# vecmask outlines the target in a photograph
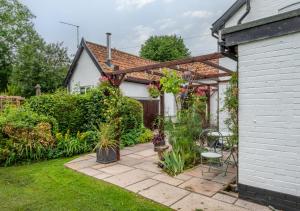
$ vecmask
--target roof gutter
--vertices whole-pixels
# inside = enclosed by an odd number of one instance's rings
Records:
[[[251,8],[250,0],[247,0],[246,3],[246,11],[240,19],[239,18],[238,25],[242,23],[242,22],[250,12]]]

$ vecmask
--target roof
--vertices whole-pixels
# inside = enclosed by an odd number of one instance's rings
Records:
[[[112,49],[112,64],[119,67],[119,69],[126,69],[153,64],[157,63],[157,62],[139,57],[116,49]],[[86,45],[93,54],[100,65],[105,72],[110,72],[114,69],[106,64],[107,51],[107,47],[102,45],[87,41],[86,40]],[[136,72],[138,73],[133,73],[129,74],[125,77],[130,78],[145,80],[152,80],[156,77],[143,72]]]
[[[112,67],[111,67],[106,64],[107,47],[102,45],[82,39],[80,46],[71,65],[65,80],[65,85],[67,85],[74,71],[81,54],[84,49],[85,49],[102,75],[107,77],[106,73],[114,71]],[[132,54],[115,49],[112,49],[112,63],[114,67],[118,66],[120,70],[124,70],[132,68],[154,64],[159,63],[154,61],[142,58]],[[159,77],[150,73],[144,72],[136,72],[130,73],[125,75],[125,80],[140,83],[149,83],[154,80],[159,80]],[[181,65],[177,67],[188,69],[195,71],[204,75],[208,75],[214,73],[218,73],[218,70],[210,66],[197,62],[197,63]],[[211,61],[218,64],[218,60],[213,60]],[[160,69],[155,71],[161,71]]]
[[[218,31],[222,28],[223,28],[225,24],[240,8],[246,4],[247,0],[237,0],[220,18],[215,22],[212,24],[212,28],[211,29],[212,33],[216,33]]]

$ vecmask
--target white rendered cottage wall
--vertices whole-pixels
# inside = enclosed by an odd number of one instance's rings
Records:
[[[247,16],[243,21],[242,23],[244,23],[275,15],[285,12],[300,8],[300,1],[298,0],[250,0],[251,4],[251,8],[250,12]],[[225,27],[229,27],[237,25],[237,24],[239,20],[245,12],[246,10],[246,6],[243,6],[231,19],[226,22]]]
[[[86,51],[84,49],[80,57],[70,80],[69,85],[69,90],[72,92],[76,91],[81,86],[96,86],[99,82],[100,73],[95,65]]]
[[[96,86],[100,84],[99,80],[101,76],[99,71],[86,51],[87,50],[83,50],[69,83],[69,90],[72,92],[79,92],[79,87],[86,86],[84,87],[92,86]],[[134,98],[140,100],[147,100],[151,99],[147,89],[147,85],[143,84],[136,83],[124,81],[120,86],[121,92],[126,96]],[[169,94],[165,94],[165,116],[176,116],[176,108],[175,101],[173,95]]]
[[[300,196],[300,33],[297,33],[288,35],[240,45],[238,49],[239,53],[239,86],[240,90],[239,101],[239,155],[239,183],[247,185],[284,193],[293,195]]]

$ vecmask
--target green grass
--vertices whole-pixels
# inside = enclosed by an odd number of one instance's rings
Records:
[[[150,210],[156,211],[161,210],[170,210],[165,207],[143,198],[135,194],[109,184],[75,172],[64,167],[63,164],[71,159],[61,159],[57,160],[47,161],[29,165],[4,168],[0,168],[0,211],[9,210],[44,210],[53,210],[57,211],[64,210],[70,211],[75,210],[96,210],[98,211],[113,210],[117,211],[122,210],[139,210],[143,211]]]

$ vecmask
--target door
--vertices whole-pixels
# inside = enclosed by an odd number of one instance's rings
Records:
[[[153,129],[153,125],[156,118],[158,117],[159,113],[159,101],[157,100],[138,100],[142,103],[144,112],[144,123],[145,127],[150,128],[148,129]]]

